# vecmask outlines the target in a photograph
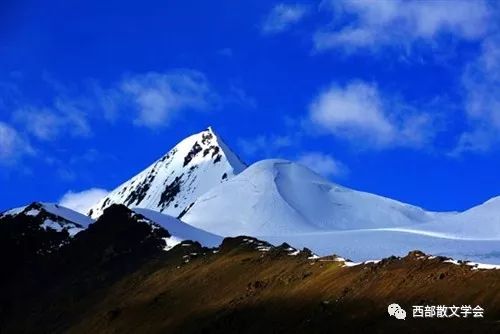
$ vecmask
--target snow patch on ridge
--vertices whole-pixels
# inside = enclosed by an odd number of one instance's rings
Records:
[[[88,227],[88,225],[94,222],[92,219],[86,216],[72,210],[53,203],[38,203],[36,202],[29,205],[9,210],[1,214],[0,213],[0,218],[6,216],[16,216],[20,214],[35,217],[40,217],[44,219],[40,226],[42,229],[51,229],[59,232],[66,230],[70,236],[74,236],[75,234]]]
[[[197,241],[204,246],[209,247],[216,247],[220,245],[223,239],[222,237],[202,230],[191,226],[173,217],[161,213],[146,209],[141,209],[137,208],[133,211],[143,216],[147,219],[167,230],[171,236],[167,241],[166,251],[172,248],[176,245],[185,240]]]

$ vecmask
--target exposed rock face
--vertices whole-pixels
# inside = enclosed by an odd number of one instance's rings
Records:
[[[57,204],[34,202],[26,206],[17,208],[0,213],[0,219],[13,221],[12,219],[21,216],[34,217],[33,221],[36,222],[39,228],[45,230],[52,230],[56,232],[62,232],[64,231],[71,236],[73,236],[84,229],[94,221],[86,216],[61,206]]]

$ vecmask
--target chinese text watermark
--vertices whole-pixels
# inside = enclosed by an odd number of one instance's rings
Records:
[[[415,318],[484,318],[485,309],[480,306],[463,305],[459,306],[454,305],[450,306],[442,305],[417,305],[412,307],[412,317]],[[406,312],[400,305],[393,303],[388,306],[388,312],[391,317],[394,317],[399,320],[406,320]]]
[[[465,305],[459,306],[453,305],[451,306],[439,305],[433,306],[435,305],[421,305],[419,306],[413,306],[413,311],[412,313],[414,318],[484,318],[484,309],[478,305],[474,307],[470,305]]]

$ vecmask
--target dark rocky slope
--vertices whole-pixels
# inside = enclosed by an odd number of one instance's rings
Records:
[[[207,249],[194,242],[184,242],[168,252],[163,251],[163,238],[169,233],[145,223],[123,206],[111,206],[97,222],[75,236],[74,240],[41,258],[35,256],[28,262],[10,264],[4,272],[21,279],[3,281],[1,294],[10,298],[2,298],[1,333],[304,333],[496,333],[500,332],[500,270],[472,270],[470,266],[445,263],[443,258],[430,258],[419,252],[414,252],[403,258],[389,258],[380,262],[349,267],[335,257],[315,259],[307,250],[298,252],[286,244],[278,247],[247,237],[227,238],[218,249]],[[485,310],[485,319],[411,319],[411,305],[481,305]],[[408,317],[404,322],[387,316],[387,306],[395,301],[408,311]],[[25,268],[33,268],[29,276],[25,276]],[[2,253],[2,263],[7,263],[7,256]]]

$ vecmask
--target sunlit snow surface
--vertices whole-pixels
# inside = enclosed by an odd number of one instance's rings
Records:
[[[166,244],[166,250],[170,249],[182,241],[187,240],[197,241],[202,245],[208,247],[216,247],[220,245],[223,239],[222,237],[199,229],[189,225],[173,217],[150,210],[136,208],[134,211],[166,229],[170,233],[171,237],[169,238],[165,238]]]
[[[226,182],[215,187],[200,197],[182,219],[189,224],[221,235],[277,235],[324,231],[375,228],[385,227],[390,228],[422,224],[443,215],[454,215],[428,212],[418,207],[368,193],[353,190],[331,183],[304,166],[284,160],[265,160],[254,164],[238,175]]]
[[[87,216],[57,204],[49,203],[43,203],[43,208],[48,212],[72,222],[80,225],[84,228],[87,228],[89,224],[93,223],[94,220]]]
[[[309,248],[318,255],[323,256],[334,254],[339,254],[348,259],[355,262],[386,258],[392,256],[406,256],[410,251],[419,250],[428,254],[443,256],[482,263],[500,264],[500,240],[470,240],[439,238],[423,234],[382,230],[359,230],[355,231],[339,231],[303,234],[282,236],[259,236],[257,237],[275,244],[279,244],[285,241],[297,248],[305,247]]]
[[[209,129],[185,139],[163,158],[114,191],[111,195],[97,206],[96,215],[113,202],[121,203],[142,188],[138,184],[149,185],[139,206],[134,202],[129,207],[167,229],[172,236],[166,240],[168,250],[183,240],[195,240],[208,247],[218,246],[224,237],[245,235],[265,240],[277,245],[286,242],[296,248],[307,247],[320,256],[338,254],[350,260],[346,265],[350,265],[391,256],[404,256],[410,251],[419,250],[428,254],[445,256],[460,260],[472,261],[470,265],[472,269],[497,268],[487,264],[500,265],[500,196],[463,212],[430,212],[421,208],[383,197],[342,187],[327,180],[301,165],[285,160],[262,160],[246,168],[218,137]],[[71,210],[52,204],[42,204],[45,210],[85,228],[92,220]],[[168,201],[158,204],[166,184],[171,184],[177,178],[182,181],[182,188]],[[184,166],[185,159],[197,142],[201,147]],[[175,215],[186,212],[181,220],[159,213],[158,211]],[[24,211],[26,207],[12,210],[7,213],[14,214]],[[48,220],[43,227],[58,228]],[[77,229],[69,229],[70,234],[77,233]],[[35,209],[25,214],[36,215]]]
[[[464,212],[429,212],[420,208],[379,196],[349,189],[332,183],[299,164],[283,160],[265,160],[254,164],[227,182],[214,188],[199,198],[182,220],[196,227],[224,236],[249,235],[277,244],[287,242],[295,247],[306,247],[320,255],[339,254],[356,262],[378,259],[394,255],[403,256],[413,250],[420,250],[426,253],[485,263],[500,264],[500,198],[495,198]]]

